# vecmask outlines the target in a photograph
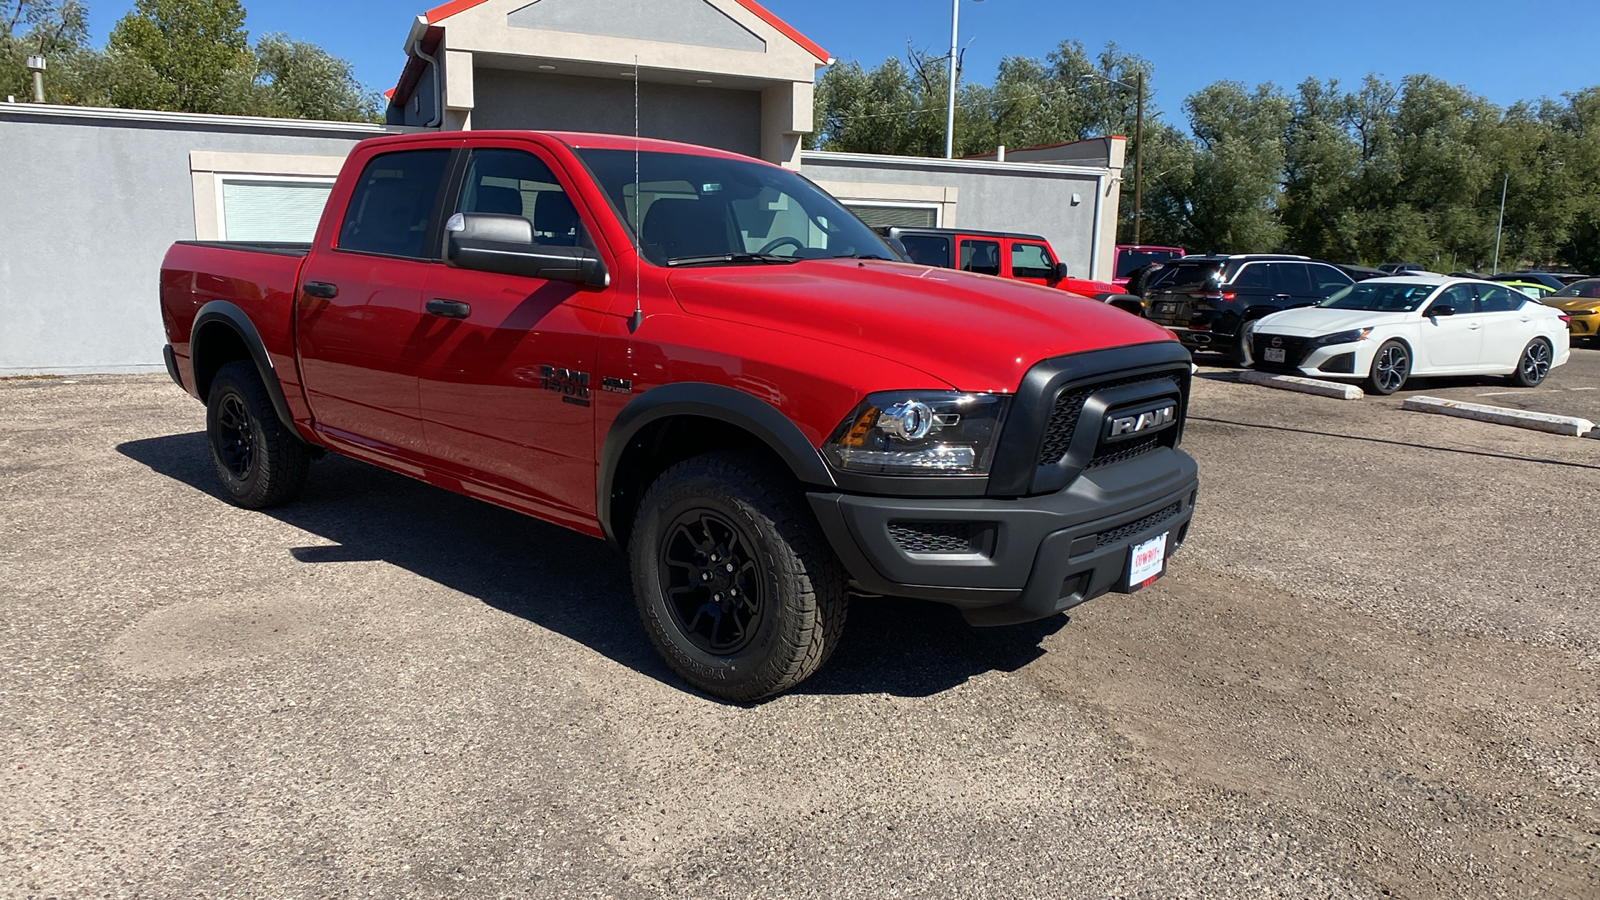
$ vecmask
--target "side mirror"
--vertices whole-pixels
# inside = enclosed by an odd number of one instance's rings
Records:
[[[1445,316],[1451,316],[1455,314],[1454,308],[1447,304],[1435,304],[1428,309],[1427,316],[1431,318]]]
[[[1063,280],[1069,278],[1069,269],[1067,264],[1063,262],[1057,262],[1053,267],[1051,279],[1055,281]]]
[[[524,217],[504,214],[458,213],[447,222],[447,263],[453,267],[601,287],[608,285],[609,277],[603,262],[595,252],[587,248],[539,245],[535,242],[532,223]]]
[[[898,256],[901,261],[908,262],[914,262],[908,249],[902,241],[898,237],[886,235],[884,238],[885,242]]]

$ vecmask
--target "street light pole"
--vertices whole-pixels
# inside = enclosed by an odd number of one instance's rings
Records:
[[[946,159],[953,159],[953,147],[956,92],[958,48],[958,21],[960,0],[952,0],[952,23],[950,52],[948,68],[948,79],[949,83],[945,154]]]
[[[1145,78],[1142,66],[1138,72],[1136,82],[1135,165],[1135,208],[1133,222],[1133,244],[1141,244],[1142,197],[1143,180],[1142,175],[1142,161],[1143,151],[1142,128]]]
[[[1498,274],[1498,260],[1500,253],[1501,241],[1506,194],[1510,175],[1506,174],[1503,182],[1502,195],[1497,223],[1496,241],[1492,274]]]

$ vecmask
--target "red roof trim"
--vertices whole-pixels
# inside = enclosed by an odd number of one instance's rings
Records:
[[[760,18],[825,64],[830,61],[830,56],[823,48],[807,38],[788,24],[753,0],[736,0],[742,7]],[[425,21],[431,24],[436,24],[444,19],[482,4],[488,0],[453,0],[427,11],[424,15]]]

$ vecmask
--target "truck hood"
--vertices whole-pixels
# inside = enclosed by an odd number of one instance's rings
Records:
[[[776,265],[703,267],[672,270],[667,283],[686,313],[795,334],[904,363],[964,391],[1014,392],[1026,370],[1042,359],[1090,350],[1176,339],[1168,331],[1119,309],[1046,287],[958,271],[885,261],[836,259]]]

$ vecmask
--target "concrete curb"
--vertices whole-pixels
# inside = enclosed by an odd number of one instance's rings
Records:
[[[1582,418],[1491,406],[1423,396],[1414,396],[1403,401],[1402,409],[1464,418],[1562,435],[1595,437],[1596,427],[1594,422]]]
[[[1342,400],[1360,400],[1366,395],[1358,386],[1296,376],[1276,375],[1253,370],[1242,372],[1241,382],[1254,385],[1294,391]]]

